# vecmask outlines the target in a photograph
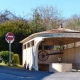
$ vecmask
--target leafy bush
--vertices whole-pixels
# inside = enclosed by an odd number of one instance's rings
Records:
[[[1,51],[0,54],[2,61],[5,61],[3,62],[8,63],[9,59],[9,51]],[[14,54],[15,53],[11,52],[11,62],[12,60]]]
[[[18,54],[14,54],[12,61],[13,65],[16,65],[20,63],[19,55]]]

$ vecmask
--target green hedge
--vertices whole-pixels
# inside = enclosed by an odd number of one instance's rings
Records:
[[[20,59],[18,54],[14,54],[12,61],[12,64],[15,65],[19,64],[20,63]]]
[[[0,53],[0,57],[2,60],[3,61],[6,63],[10,62],[9,61],[9,51],[1,51]],[[12,60],[14,54],[15,53],[11,52],[11,62]]]

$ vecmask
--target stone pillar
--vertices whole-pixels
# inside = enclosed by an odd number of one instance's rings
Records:
[[[34,53],[35,49],[34,51],[35,47],[34,49],[34,43],[31,44],[33,44],[32,47],[32,69],[35,69],[35,51]]]
[[[34,42],[35,41],[34,47],[35,45],[35,54],[34,57],[35,55],[34,60],[34,69],[38,71],[38,49],[39,45],[43,40],[43,38],[35,38]]]
[[[29,66],[29,70],[32,70],[32,45],[30,41],[30,61]]]
[[[27,63],[28,65],[27,58],[27,43],[26,45],[26,67],[25,67],[27,70],[28,66]]]
[[[26,60],[27,56],[26,52],[27,52],[26,44],[23,44],[22,49],[22,63],[24,67],[25,69],[26,67]]]
[[[24,67],[23,58],[23,49],[24,45],[22,45],[22,64]]]

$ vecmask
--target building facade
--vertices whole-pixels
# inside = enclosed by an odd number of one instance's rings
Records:
[[[23,44],[22,47],[22,62],[23,66],[25,66],[27,70],[29,67],[29,70],[34,69],[38,71],[39,70],[49,71],[49,67],[50,63],[70,63],[72,64],[72,68],[79,69],[80,65],[79,67],[80,63],[80,32],[78,31],[68,29],[62,28],[57,28],[59,29],[55,29],[47,31],[36,33],[33,34],[19,42]]]

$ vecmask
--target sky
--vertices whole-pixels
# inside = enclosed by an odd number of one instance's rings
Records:
[[[10,11],[18,16],[25,17],[25,15],[27,15],[33,12],[31,11],[36,8],[42,6],[40,7],[45,6],[52,6],[57,8],[57,10],[61,12],[62,17],[66,18],[70,18],[71,16],[76,15],[74,14],[80,15],[80,0],[0,0],[0,12],[5,10],[9,10]]]

